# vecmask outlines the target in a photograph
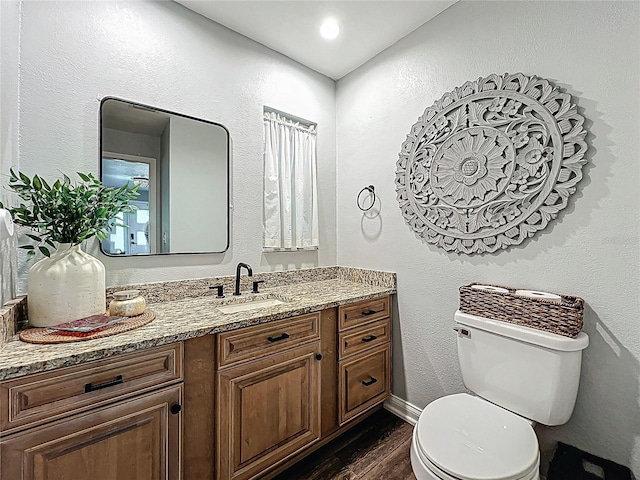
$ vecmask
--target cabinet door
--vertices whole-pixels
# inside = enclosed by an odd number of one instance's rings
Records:
[[[182,385],[176,385],[107,407],[100,408],[3,438],[0,442],[0,477],[15,480],[173,480],[181,478],[181,414],[171,414],[171,407],[182,403]]]
[[[390,347],[388,343],[379,348],[353,356],[349,359],[339,363],[339,381],[340,421],[341,425],[372,407],[380,403],[390,396],[391,379],[390,374]]]
[[[308,345],[269,356],[259,360],[218,372],[219,392],[217,409],[218,421],[217,478],[221,480],[259,478],[264,471],[275,466],[319,438],[320,426],[319,396],[320,392],[320,361],[315,357],[321,348],[318,341]]]

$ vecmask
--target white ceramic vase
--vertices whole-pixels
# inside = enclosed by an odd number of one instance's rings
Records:
[[[80,245],[60,244],[57,249],[50,257],[42,259],[32,266],[28,275],[28,288],[27,303],[29,325],[36,327],[45,327],[78,319],[97,314],[104,314],[106,310],[105,283],[105,267],[98,259],[82,251]]]

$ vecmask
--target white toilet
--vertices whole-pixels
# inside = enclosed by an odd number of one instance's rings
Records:
[[[455,315],[458,353],[464,384],[478,396],[463,393],[442,397],[425,407],[414,429],[411,456],[412,467],[417,480],[539,480],[539,447],[533,427],[535,422],[551,426],[566,423],[572,414],[578,389],[582,352],[589,344],[588,336],[582,332],[574,339],[486,318],[465,314],[458,311]]]

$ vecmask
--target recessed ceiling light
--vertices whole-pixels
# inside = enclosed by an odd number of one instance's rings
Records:
[[[323,21],[320,27],[320,32],[322,37],[328,40],[333,40],[338,36],[340,29],[338,22],[335,18],[328,18]]]

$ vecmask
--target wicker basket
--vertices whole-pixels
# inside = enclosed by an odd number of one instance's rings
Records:
[[[561,302],[523,296],[515,294],[516,289],[498,285],[490,285],[506,289],[509,293],[504,293],[487,290],[473,289],[471,285],[482,285],[479,283],[460,286],[460,312],[490,318],[570,337],[575,338],[582,329],[583,321],[584,302],[582,298],[571,296],[561,295]]]

